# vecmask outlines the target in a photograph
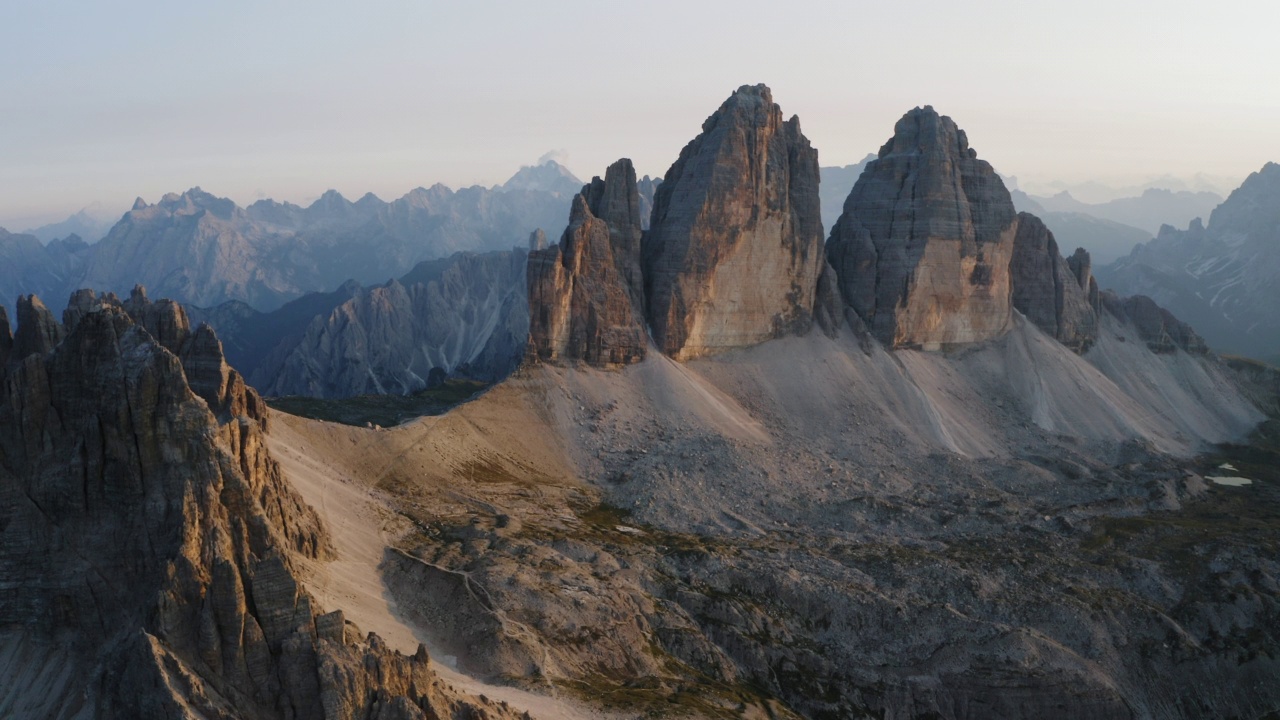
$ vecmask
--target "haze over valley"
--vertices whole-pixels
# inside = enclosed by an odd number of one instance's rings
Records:
[[[238,720],[760,720],[1050,718],[1271,720],[1280,715],[1280,171],[1271,9],[1234,2],[1142,12],[1090,0],[1061,8],[999,2],[872,7],[802,3],[402,5],[220,6],[0,10],[13,34],[0,56],[23,70],[0,79],[8,126],[0,141],[0,257],[0,718]]]

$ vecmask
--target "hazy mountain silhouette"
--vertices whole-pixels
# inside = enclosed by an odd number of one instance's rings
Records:
[[[1129,255],[1098,271],[1099,282],[1124,294],[1146,294],[1195,326],[1212,347],[1220,351],[1273,359],[1280,355],[1280,318],[1274,311],[1280,304],[1280,165],[1269,163],[1251,176],[1210,214],[1207,226],[1197,217],[1184,231],[1165,225],[1156,238],[1134,249]]]
[[[0,243],[0,256],[7,260],[0,284],[5,298],[34,293],[50,299],[50,307],[59,312],[70,292],[81,287],[124,294],[136,284],[146,285],[153,294],[208,308],[235,299],[260,310],[272,310],[305,293],[326,291],[352,279],[366,285],[398,276],[417,263],[463,251],[488,251],[523,246],[532,229],[561,226],[568,214],[568,197],[583,184],[554,160],[522,169],[505,184],[494,188],[476,186],[455,190],[439,184],[414,190],[388,203],[369,193],[354,203],[332,189],[307,207],[263,199],[246,208],[196,188],[181,194],[171,193],[152,205],[139,199],[101,241],[85,248],[75,241],[42,248],[36,236],[6,236]]]

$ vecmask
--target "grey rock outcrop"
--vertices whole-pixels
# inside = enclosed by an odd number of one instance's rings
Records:
[[[822,272],[818,279],[813,310],[815,322],[830,337],[834,337],[843,325],[843,303],[840,297],[837,277],[834,269],[830,263],[824,262]]]
[[[1209,347],[1190,325],[1180,320],[1148,296],[1138,295],[1122,298],[1110,291],[1101,292],[1101,303],[1106,311],[1121,321],[1130,323],[1139,332],[1139,338],[1155,353],[1171,353],[1182,350],[1192,354],[1205,354],[1209,352]]]
[[[528,252],[533,252],[546,249],[548,246],[546,235],[542,228],[538,228],[530,234],[528,245]]]
[[[409,658],[391,651],[374,634],[361,639],[353,626],[319,608],[297,579],[300,558],[328,558],[332,548],[317,516],[288,485],[263,442],[268,410],[223,362],[217,338],[205,327],[190,335],[181,355],[170,351],[119,304],[99,298],[56,347],[29,354],[8,373],[0,403],[0,588],[0,675],[23,682],[0,685],[0,704],[18,716],[61,718],[438,718],[512,717],[504,707],[455,693],[437,680],[424,650]],[[154,316],[162,333],[187,330],[180,306],[135,297],[124,305]],[[48,339],[47,317],[35,299],[28,302],[17,334]]]
[[[1090,253],[1083,248],[1077,248],[1071,257],[1066,258],[1068,265],[1078,284],[1085,290],[1088,303],[1096,315],[1101,313],[1102,309],[1097,282],[1092,273],[1092,262]]]
[[[609,167],[603,180],[597,176],[573,199],[569,224],[557,245],[530,254],[528,269],[530,324],[528,357],[545,361],[577,359],[598,366],[629,364],[643,359],[647,342],[643,316],[644,283],[640,263],[640,206],[635,173],[630,160],[622,159]]]
[[[1089,301],[1089,260],[1087,252],[1079,249],[1070,261],[1063,258],[1053,235],[1038,217],[1022,212],[1018,217],[1018,224],[1010,270],[1013,306],[1047,334],[1055,338],[1078,353],[1086,351],[1097,338],[1097,317]]]
[[[17,327],[13,341],[12,358],[20,362],[30,355],[48,353],[62,340],[63,330],[52,313],[37,296],[19,296],[17,304]]]
[[[785,121],[767,86],[739,87],[703,125],[701,134],[687,144],[656,190],[650,230],[644,241],[642,255],[648,323],[658,348],[681,361],[810,329],[812,321],[813,299],[822,264],[822,228],[819,208],[817,152],[801,132],[798,117]]]
[[[950,119],[927,106],[909,111],[896,125],[894,134],[858,178],[831,233],[826,252],[838,276],[842,297],[864,321],[876,338],[890,347],[933,347],[976,342],[997,337],[1008,329],[1011,319],[1009,268],[1018,221],[1008,190],[989,164],[978,159],[964,132]]]

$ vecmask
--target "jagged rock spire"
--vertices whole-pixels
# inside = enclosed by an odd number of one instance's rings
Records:
[[[533,252],[546,249],[548,246],[546,235],[542,228],[538,228],[531,232],[528,243],[528,248],[529,252]]]
[[[529,356],[543,361],[582,360],[595,365],[633,364],[645,356],[646,342],[641,305],[642,282],[639,270],[640,218],[635,173],[631,161],[623,158],[609,167],[603,180],[597,176],[573,198],[569,224],[556,246],[530,252],[528,270],[530,317]]]
[[[11,358],[20,361],[33,354],[44,354],[50,352],[63,339],[63,329],[52,313],[36,295],[19,296],[17,306],[17,328],[14,338]]]
[[[802,133],[797,117],[785,120],[766,85],[739,87],[702,126],[702,133],[687,145],[656,190],[650,230],[643,243],[642,257],[648,322],[657,346],[675,359],[689,359],[726,349],[746,346],[794,332],[805,332],[811,326],[814,294],[822,265],[822,235],[818,193],[819,175],[817,153]]]
[[[1039,218],[1026,212],[1018,215],[1018,226],[1010,268],[1013,306],[1043,331],[1077,352],[1085,352],[1097,338],[1097,315],[1089,300],[1087,280],[1082,283],[1082,278],[1088,275],[1090,262],[1087,252],[1079,249],[1070,261],[1063,259],[1053,235]]]

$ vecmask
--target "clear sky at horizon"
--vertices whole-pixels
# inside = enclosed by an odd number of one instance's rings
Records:
[[[333,187],[353,199],[369,191],[390,200],[421,184],[493,185],[552,150],[580,177],[588,178],[619,157],[631,157],[641,173],[661,175],[711,112],[740,84],[765,82],[786,114],[798,114],[824,165],[851,164],[881,146],[904,111],[926,103],[955,118],[983,159],[1021,180],[1109,180],[1200,173],[1239,178],[1280,157],[1280,9],[1272,2],[975,1],[825,2],[412,2],[408,0],[184,3],[5,0],[0,7],[0,225],[12,230],[59,219],[94,201],[123,212],[136,195],[149,201],[196,185],[246,204],[262,196],[301,202]]]

